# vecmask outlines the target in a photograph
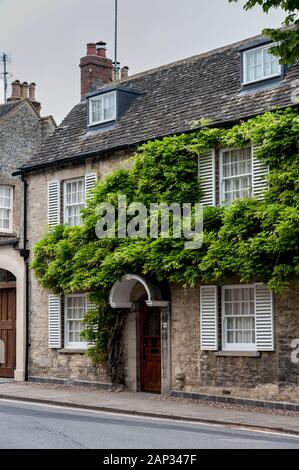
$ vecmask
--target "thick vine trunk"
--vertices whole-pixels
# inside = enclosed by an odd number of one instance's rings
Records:
[[[117,314],[116,317],[115,323],[112,329],[108,342],[108,358],[107,362],[108,368],[108,374],[111,380],[113,385],[124,385],[125,381],[124,376],[123,357],[122,334],[122,329],[124,321],[124,314]]]

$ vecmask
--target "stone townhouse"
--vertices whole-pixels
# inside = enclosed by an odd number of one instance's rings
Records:
[[[29,84],[16,81],[12,83],[12,94],[6,104],[0,104],[0,377],[12,377],[16,380],[24,380],[26,365],[26,313],[27,271],[26,267],[28,255],[25,242],[26,236],[24,229],[24,210],[23,185],[20,178],[11,176],[13,172],[31,158],[38,150],[41,144],[54,129],[56,125],[52,117],[41,117],[40,112],[41,107],[35,97],[36,87],[34,83]]]
[[[30,252],[49,226],[60,224],[78,225],[88,189],[118,167],[129,165],[128,158],[138,145],[149,140],[190,131],[192,121],[206,118],[218,126],[228,126],[255,115],[280,107],[294,106],[291,97],[294,82],[299,76],[299,66],[283,67],[269,52],[269,40],[259,36],[129,77],[127,68],[122,69],[120,78],[113,76],[111,60],[106,57],[105,43],[88,44],[86,56],[81,59],[81,102],[75,106],[36,156],[23,166],[21,173],[28,186],[27,194],[28,202],[27,225]],[[174,388],[189,391],[228,392],[240,395],[269,398],[275,396],[281,383],[288,385],[295,391],[298,384],[298,366],[290,362],[290,342],[299,335],[299,292],[296,286],[292,297],[276,297],[264,284],[241,285],[237,279],[229,279],[221,286],[199,286],[193,289],[172,285],[167,286],[153,285],[139,273],[129,272],[111,288],[110,303],[112,307],[127,310],[123,338],[125,357],[126,382],[129,390],[167,393]],[[86,346],[80,339],[81,320],[88,306],[85,293],[58,297],[40,287],[31,275],[29,321],[30,325],[29,376],[31,380],[56,381],[64,382],[71,381],[105,384],[107,380],[104,368],[93,365],[85,354]],[[255,159],[254,149],[250,148],[212,150],[199,158],[199,175],[204,179],[204,205],[215,205],[244,196],[259,194],[265,183],[261,177],[268,171]],[[231,312],[236,316],[233,324],[227,320]],[[237,173],[232,170],[233,162],[239,163]],[[229,168],[225,179],[223,173],[224,164]],[[245,162],[246,174],[240,173]],[[221,323],[221,337],[217,327]]]

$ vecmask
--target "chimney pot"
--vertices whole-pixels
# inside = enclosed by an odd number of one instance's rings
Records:
[[[35,96],[36,90],[36,85],[33,81],[31,84],[30,82],[29,89],[29,97],[30,101],[36,101],[36,94]]]
[[[21,98],[26,99],[28,98],[28,84],[27,82],[23,82],[21,85]]]
[[[115,63],[114,61],[113,63],[112,80],[114,82],[120,80],[121,76],[120,62]]]
[[[98,56],[102,57],[106,57],[106,53],[107,45],[104,41],[100,41],[96,43],[96,51]]]
[[[127,66],[125,66],[121,68],[121,79],[127,79],[129,74],[129,67]]]
[[[10,101],[19,100],[21,97],[21,85],[19,80],[14,80],[16,81],[12,82],[12,91]]]
[[[87,46],[87,55],[96,55],[96,44],[94,43],[88,43]]]

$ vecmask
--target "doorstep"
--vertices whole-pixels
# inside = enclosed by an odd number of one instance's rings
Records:
[[[1,376],[0,380],[0,384],[9,383],[14,383],[14,379],[12,378],[2,378]]]

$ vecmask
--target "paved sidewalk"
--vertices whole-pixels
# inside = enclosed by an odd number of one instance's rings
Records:
[[[99,390],[83,390],[79,388],[54,387],[50,385],[39,385],[28,383],[16,383],[4,379],[0,381],[0,399],[9,399],[67,406],[79,407],[87,409],[155,417],[188,420],[210,423],[216,423],[237,426],[243,426],[257,429],[259,428],[291,433],[299,435],[299,416],[292,416],[254,411],[247,411],[235,408],[213,407],[203,403],[192,403],[179,399],[159,399],[156,395],[141,393],[122,392],[118,393]]]

